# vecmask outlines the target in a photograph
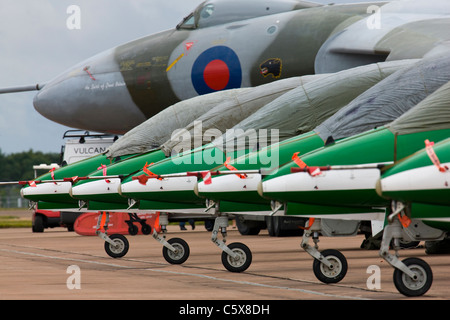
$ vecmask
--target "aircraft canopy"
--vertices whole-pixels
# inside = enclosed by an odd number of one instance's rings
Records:
[[[321,6],[322,5],[306,1],[286,0],[273,0],[269,1],[249,0],[245,1],[239,0],[210,0],[202,3],[189,15],[183,19],[184,20],[177,25],[177,29],[193,29],[209,27],[222,24],[249,19],[268,15],[313,7]]]

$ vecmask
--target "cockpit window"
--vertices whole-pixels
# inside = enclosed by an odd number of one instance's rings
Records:
[[[201,19],[206,19],[210,17],[213,14],[214,10],[214,6],[213,4],[209,4],[202,8],[200,15]]]
[[[204,5],[204,3],[198,7],[195,11],[185,18],[184,19],[177,27],[177,29],[195,29],[198,27],[202,27],[210,18],[213,15],[215,7],[214,4],[208,4]]]
[[[179,22],[181,23],[177,25],[177,29],[195,29],[196,27],[195,18],[194,13],[191,13],[190,15],[184,18],[182,22]]]
[[[204,28],[222,24],[254,18],[284,12],[312,7],[321,5],[305,1],[291,0],[249,0],[245,1],[239,0],[206,0],[197,7],[190,15],[183,19],[181,23],[177,25],[177,29],[191,29]]]

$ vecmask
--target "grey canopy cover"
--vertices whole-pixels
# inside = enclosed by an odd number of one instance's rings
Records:
[[[335,140],[348,137],[389,123],[396,119],[415,106],[425,98],[450,80],[450,57],[448,54],[440,57],[425,58],[405,69],[401,70],[390,76],[362,94],[356,99],[340,110],[332,117],[325,121],[314,129],[325,142],[330,136]]]
[[[115,142],[107,151],[106,155],[110,157],[115,157],[123,155],[142,153],[149,150],[159,147],[163,142],[170,138],[171,133],[175,130],[188,124],[195,119],[201,114],[206,112],[222,101],[248,89],[235,89],[233,90],[223,91],[197,97],[177,103],[165,109],[146,121],[129,131]]]
[[[450,82],[447,82],[432,94],[425,99],[416,106],[388,125],[388,127],[392,132],[400,135],[433,130],[450,129]]]
[[[175,104],[167,108],[140,125],[132,129],[112,145],[107,151],[108,157],[114,157],[122,155],[142,153],[160,147],[167,142],[162,150],[171,150],[178,142],[176,132],[184,128],[192,133],[195,121],[202,121],[203,131],[212,128],[223,130],[244,118],[269,102],[286,92],[295,88],[301,84],[323,76],[324,75],[312,75],[314,76],[294,77],[251,88],[235,89],[217,92],[188,99]]]
[[[387,77],[413,64],[419,60],[403,60],[381,63],[377,63],[350,69],[327,75],[315,81],[309,82],[279,97],[236,125],[220,139],[217,139],[216,144],[231,145],[230,141],[234,140],[237,149],[246,148],[256,146],[255,135],[248,134],[252,130],[266,129],[268,130],[275,129],[279,130],[279,140],[283,140],[312,130],[354,99]],[[269,131],[267,144],[278,142],[270,139],[271,135]],[[246,140],[245,145],[241,144],[244,137]]]
[[[231,127],[254,113],[258,110],[285,93],[290,91],[297,87],[324,77],[324,75],[306,75],[306,76],[290,78],[259,86],[223,101],[206,113],[203,114],[194,121],[185,127],[173,133],[170,139],[163,144],[161,148],[168,156],[176,146],[183,145],[183,149],[194,149],[211,141],[203,141],[205,137],[204,135],[207,130],[215,129],[219,136]],[[188,146],[185,140],[186,136],[189,137],[190,145]],[[194,142],[199,142],[196,146]]]

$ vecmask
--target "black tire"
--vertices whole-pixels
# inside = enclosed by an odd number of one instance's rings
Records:
[[[120,258],[126,255],[129,249],[129,243],[125,236],[118,234],[114,234],[110,236],[110,238],[116,245],[115,247],[111,244],[105,241],[105,250],[108,255],[113,258]]]
[[[402,262],[418,275],[418,279],[414,280],[400,270],[396,268],[393,275],[393,280],[396,287],[399,292],[406,296],[411,297],[415,297],[424,295],[430,288],[432,284],[433,278],[432,271],[430,267],[426,262],[421,259],[417,258],[408,258],[402,261]]]
[[[128,228],[128,233],[133,236],[138,234],[138,227],[135,225],[131,223]]]
[[[265,221],[267,226],[268,231],[270,236],[277,237],[299,236],[303,236],[303,229],[299,228],[298,224],[293,224],[292,221],[296,218],[288,217],[287,219],[291,221],[286,222],[286,218],[287,217],[281,216],[274,216],[270,217],[266,217]],[[301,227],[304,227],[304,219],[300,220]]]
[[[282,229],[283,221],[283,217],[279,216],[275,216],[274,218],[273,216],[273,231],[274,237],[280,237],[284,236],[284,233]]]
[[[142,224],[142,229],[141,227],[142,232],[144,235],[148,235],[151,234],[152,230],[151,226],[147,224]]]
[[[269,235],[269,236],[274,237],[275,235],[274,225],[273,218],[272,216],[266,216],[265,219],[266,224]]]
[[[183,239],[177,238],[173,238],[168,240],[168,243],[172,245],[178,251],[174,252],[163,246],[163,256],[168,263],[173,264],[181,264],[185,262],[188,258],[190,254],[190,249],[187,243]]]
[[[234,259],[225,252],[222,252],[222,263],[227,270],[231,272],[235,272],[238,273],[247,270],[250,265],[252,261],[252,254],[249,248],[245,245],[241,243],[232,243],[227,247],[239,256],[237,260]]]
[[[405,249],[416,248],[420,243],[420,241],[413,241],[401,239],[399,241],[399,248],[401,249]],[[390,247],[392,248],[396,247],[394,245],[394,238],[391,242]]]
[[[237,228],[241,235],[258,235],[261,230],[261,223],[257,221],[252,221],[242,220],[238,217],[234,220],[236,220],[236,224]]]
[[[400,248],[404,249],[417,248],[419,246],[420,242],[421,241],[408,241],[400,240]]]
[[[33,222],[32,228],[32,232],[36,233],[40,233],[44,232],[44,220],[43,216],[39,215],[36,215]]]
[[[205,220],[204,225],[206,230],[210,232],[213,230],[214,225],[214,221],[212,220]]]
[[[450,239],[442,239],[444,240],[436,241],[425,241],[425,253],[428,254],[446,254],[450,253]]]
[[[345,276],[348,268],[347,261],[344,255],[340,252],[336,250],[332,249],[327,249],[320,253],[325,257],[333,264],[332,270],[318,260],[314,258],[313,266],[313,270],[315,275],[317,279],[324,283],[337,283],[341,281]]]

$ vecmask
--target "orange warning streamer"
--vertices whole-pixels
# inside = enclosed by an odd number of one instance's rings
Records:
[[[237,171],[237,169],[231,165],[229,163],[231,159],[231,157],[228,157],[225,162],[224,165],[225,167],[231,171]],[[245,174],[235,174],[242,179],[243,179],[247,178],[247,175]]]
[[[103,176],[106,176],[107,174],[107,166],[102,164],[101,163],[100,167],[97,168],[97,170],[98,170],[102,169],[103,173]],[[106,179],[104,180],[108,183],[112,182],[110,180]]]
[[[156,212],[156,217],[154,221],[154,225],[153,227],[156,232],[159,233],[161,232],[161,227],[159,222],[160,212]]]
[[[105,231],[104,226],[106,219],[106,212],[101,212],[101,220],[99,228],[96,230],[104,233]]]
[[[292,159],[299,167],[303,169],[307,167],[306,163],[302,160],[301,161],[300,157],[297,155],[301,152],[297,152],[293,154]]]
[[[148,168],[149,167],[155,163],[148,164],[147,161],[143,168],[143,170],[146,175],[142,175],[135,177],[131,178],[134,180],[138,180],[140,184],[145,185],[148,181],[148,179],[153,178],[157,178],[158,180],[162,180],[162,178],[155,174],[151,172]]]
[[[149,176],[154,176],[155,174],[151,172],[148,168],[149,167],[155,163],[148,164],[148,163],[147,161],[143,168],[143,171]]]
[[[207,172],[203,172],[199,173],[202,175],[203,182],[204,180],[205,185],[208,185],[212,183],[212,176],[210,171],[205,171]]]
[[[309,218],[308,222],[308,226],[306,227],[307,226],[303,227],[299,226],[299,228],[305,230],[309,230],[311,228],[315,221],[315,218]]]
[[[321,174],[322,173],[320,168],[318,167],[308,167],[307,164],[297,155],[301,152],[297,152],[293,154],[292,159],[299,167],[301,170],[302,171],[306,171],[312,176],[316,176]],[[294,171],[291,169],[292,172],[296,171],[294,169]]]
[[[404,215],[402,216],[399,212],[398,216],[398,220],[399,219],[401,223],[404,228],[408,228],[411,223],[411,220],[408,216]]]
[[[434,144],[434,142],[431,142],[427,139],[426,141],[425,139],[426,151],[430,159],[434,165],[438,168],[440,172],[445,172],[449,169],[448,168],[447,166],[442,166],[439,159],[436,154],[433,148]]]
[[[56,169],[57,168],[53,168],[48,172],[51,173],[52,180],[55,180],[54,172]],[[56,185],[56,182],[53,183]]]

